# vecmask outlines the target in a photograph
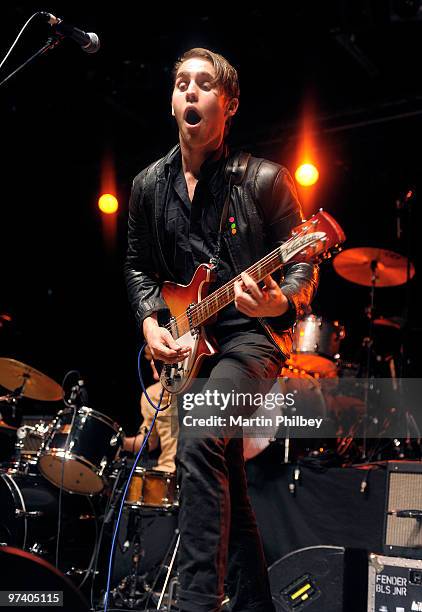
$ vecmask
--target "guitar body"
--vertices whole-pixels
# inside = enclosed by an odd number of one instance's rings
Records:
[[[208,339],[203,325],[199,329],[189,330],[181,335],[177,334],[177,325],[174,321],[179,317],[186,315],[190,305],[200,303],[204,297],[208,295],[209,286],[214,279],[210,264],[201,264],[196,270],[189,285],[182,285],[166,281],[163,284],[161,292],[170,310],[171,315],[170,330],[173,336],[181,346],[190,346],[192,350],[190,356],[182,362],[174,364],[164,364],[160,376],[161,385],[170,393],[176,394],[187,390],[193,379],[197,374],[204,359],[208,356],[215,354],[216,350]]]

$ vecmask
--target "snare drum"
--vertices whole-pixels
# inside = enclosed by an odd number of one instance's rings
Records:
[[[95,494],[101,492],[107,483],[107,471],[122,445],[123,433],[121,428],[107,416],[90,408],[83,407],[74,409],[65,409],[59,412],[51,425],[38,454],[39,460],[38,464],[40,472],[51,482],[69,492],[83,494]]]
[[[125,503],[129,506],[134,507],[142,507],[168,510],[177,506],[176,493],[176,478],[174,473],[166,472],[155,470],[147,470],[141,467],[137,467],[131,481]]]
[[[293,336],[293,345],[291,355],[287,363],[291,367],[303,371],[324,376],[331,376],[336,374],[337,370],[337,363],[340,358],[339,350],[341,341],[345,336],[345,332],[344,327],[340,325],[338,321],[330,322],[314,315],[311,315],[303,319],[299,320],[296,324]]]

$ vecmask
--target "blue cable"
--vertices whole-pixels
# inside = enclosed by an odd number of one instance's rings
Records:
[[[146,398],[149,403],[157,412],[165,410],[169,405],[160,408],[161,403],[164,392],[164,388],[162,389],[157,407],[149,396],[145,387],[142,376],[141,371],[141,365],[140,361],[142,353],[145,348],[146,344],[145,342],[138,355],[138,374],[142,389],[143,392]]]
[[[148,394],[145,387],[141,371],[141,357],[147,343],[144,343],[138,354],[138,374],[142,389],[148,401],[155,410],[155,414],[151,425],[138,452],[131,470],[125,487],[120,505],[117,521],[113,535],[109,561],[106,592],[104,602],[104,612],[107,612],[111,578],[112,564],[115,548],[117,536],[124,504],[129,486],[134,472],[154,426],[157,417],[159,412],[164,410],[167,406],[160,408],[161,403],[164,392],[164,388],[162,389],[157,406],[153,403]]]

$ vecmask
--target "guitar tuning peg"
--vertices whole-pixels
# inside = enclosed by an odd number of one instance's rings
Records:
[[[323,208],[321,207],[319,210],[319,212],[323,212]]]

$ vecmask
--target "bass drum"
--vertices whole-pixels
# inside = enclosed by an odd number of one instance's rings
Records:
[[[60,491],[37,473],[2,472],[0,476],[0,546],[10,546],[26,550],[41,556],[54,564],[57,537],[59,502]],[[62,571],[68,572],[74,568],[77,572],[84,571],[88,568],[94,545],[96,528],[94,508],[88,498],[80,496],[72,496],[62,491],[61,512],[61,527],[59,564]]]
[[[10,604],[17,609],[26,610],[30,607],[36,607],[36,609],[58,609],[62,612],[89,612],[90,608],[79,590],[58,570],[45,560],[29,553],[12,547],[0,547],[0,590],[6,590],[11,594],[16,594],[23,591],[35,591],[36,593],[26,595],[25,605]],[[61,592],[62,602],[58,607],[56,603],[57,592]],[[35,605],[31,602],[41,602]],[[42,602],[47,603],[44,607]]]

